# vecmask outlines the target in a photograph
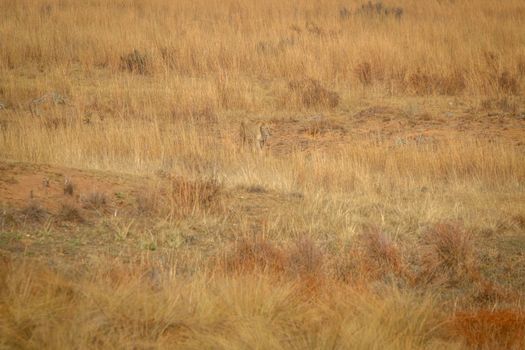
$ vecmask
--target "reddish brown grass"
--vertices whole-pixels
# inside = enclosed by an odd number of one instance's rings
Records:
[[[294,242],[294,244],[287,252],[289,263],[289,271],[295,275],[306,276],[319,276],[322,272],[324,261],[323,253],[321,250],[311,238],[303,237]]]
[[[223,262],[219,267],[227,272],[233,272],[244,273],[256,271],[264,271],[282,273],[285,269],[287,264],[286,257],[281,250],[277,248],[270,242],[262,238],[256,239],[249,239],[243,238],[236,243],[231,251],[227,253]]]
[[[394,275],[398,277],[408,277],[409,275],[398,245],[387,235],[383,231],[376,229],[372,229],[362,234],[359,238],[359,245],[362,250],[363,254],[360,264],[364,273],[372,279],[379,279],[384,278],[389,275]]]
[[[522,349],[525,345],[525,313],[521,310],[491,310],[484,309],[476,311],[462,312],[457,313],[451,320],[450,328],[453,334],[463,339],[468,346],[477,349]]]
[[[444,277],[449,283],[466,276],[473,276],[476,269],[475,253],[472,235],[459,223],[454,223],[438,223],[432,226],[422,237],[421,252],[421,261],[423,269],[419,277],[420,279],[429,281]]]

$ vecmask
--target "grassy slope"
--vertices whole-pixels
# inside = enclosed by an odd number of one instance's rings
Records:
[[[0,348],[127,348],[131,347],[188,348],[409,348],[521,347],[525,341],[523,302],[525,230],[524,82],[525,66],[523,8],[522,2],[405,1],[383,3],[381,16],[357,2],[220,1],[135,1],[50,1],[0,2],[0,54],[0,175]],[[265,120],[274,134],[262,155],[239,149],[237,132],[240,120]],[[66,177],[73,181],[73,195],[64,192]],[[391,10],[402,7],[400,19]]]

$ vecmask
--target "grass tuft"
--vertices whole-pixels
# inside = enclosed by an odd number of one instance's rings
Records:
[[[27,206],[20,210],[20,214],[27,220],[31,222],[41,222],[47,218],[49,214],[42,206],[41,203],[36,200],[30,200],[27,205]],[[9,218],[9,216],[6,217]]]
[[[236,242],[232,250],[226,255],[223,267],[226,271],[241,273],[245,273],[257,271],[261,272],[263,271],[281,273],[285,270],[287,263],[286,257],[281,250],[277,248],[270,242],[262,238],[254,239],[248,239],[244,238]]]
[[[448,282],[457,282],[464,278],[471,277],[476,273],[477,264],[474,246],[474,239],[472,234],[463,227],[461,223],[445,222],[435,224],[423,235],[421,243],[421,256],[423,269],[419,278],[433,280],[445,277]]]
[[[291,92],[297,100],[301,102],[303,106],[307,108],[324,107],[333,108],[337,107],[340,101],[340,96],[335,92],[329,90],[322,86],[318,80],[308,78],[300,80],[296,80],[289,82],[288,86]]]
[[[73,223],[84,223],[85,221],[84,217],[83,217],[79,208],[72,204],[64,203],[61,207],[58,213],[58,218],[61,220]]]
[[[142,75],[147,74],[151,71],[151,65],[149,57],[145,53],[141,53],[139,50],[135,49],[133,51],[125,55],[121,56],[121,63],[120,68],[129,72],[133,73],[142,74]]]
[[[480,309],[475,311],[459,312],[452,318],[450,325],[452,332],[463,339],[468,347],[478,349],[519,349],[525,347],[525,313],[521,310],[511,310],[507,309],[497,310]]]
[[[82,199],[82,204],[85,209],[91,209],[98,210],[103,209],[110,203],[106,194],[102,192],[98,192],[94,191],[96,192],[92,192],[87,196],[83,198]]]

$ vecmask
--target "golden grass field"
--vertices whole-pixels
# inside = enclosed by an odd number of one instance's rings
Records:
[[[523,349],[525,344],[525,5],[521,0],[336,1],[158,0],[24,0],[0,2],[0,349]],[[239,129],[242,122],[253,128],[261,122],[272,131],[262,150],[242,144]]]

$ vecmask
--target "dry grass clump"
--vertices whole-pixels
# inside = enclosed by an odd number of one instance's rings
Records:
[[[399,248],[396,243],[393,242],[391,238],[382,231],[376,229],[372,229],[360,236],[360,243],[365,252],[364,263],[369,271],[370,275],[378,277],[387,273],[393,273],[399,275],[403,275],[404,271],[404,263]]]
[[[121,56],[121,64],[120,66],[122,70],[127,70],[128,72],[142,74],[142,75],[147,74],[151,72],[151,67],[150,58],[145,54],[136,49],[133,50],[133,51],[125,55]]]
[[[150,283],[145,275],[148,268],[147,264],[123,263],[109,259],[94,264],[82,274],[69,275],[22,261],[0,261],[0,286],[9,286],[0,290],[0,346],[10,348],[110,348],[143,346],[163,349],[176,348],[216,348],[239,349],[256,345],[262,348],[287,349],[326,348],[369,348],[373,346],[394,349],[436,348],[438,344],[449,347],[455,344],[439,338],[439,332],[443,327],[437,303],[429,296],[419,296],[393,289],[388,295],[374,295],[353,290],[344,285],[333,284],[322,286],[307,298],[303,298],[301,281],[279,280],[268,274],[249,274],[207,275],[200,271],[190,280],[161,272],[162,276],[157,288],[149,288]]]
[[[326,269],[327,261],[325,251],[321,249],[317,243],[309,237],[305,236],[295,239],[292,246],[288,247],[285,252],[287,256],[287,264],[286,268],[288,276],[292,276],[299,279],[298,289],[298,293],[307,299],[311,298],[313,294],[323,293],[323,289],[328,288],[328,286],[335,282],[332,278],[332,276]]]
[[[447,222],[434,224],[423,236],[420,244],[421,250],[421,257],[423,269],[419,278],[431,281],[438,279],[450,283],[455,283],[465,278],[469,278],[476,272],[477,266],[473,235],[468,231],[459,223]]]
[[[494,282],[487,280],[475,273],[473,277],[477,280],[474,286],[475,290],[473,294],[472,298],[475,304],[481,306],[490,306],[500,304],[511,304],[516,301],[517,294],[510,289],[504,288],[500,285]]]
[[[354,74],[362,85],[367,86],[371,85],[373,81],[372,66],[369,62],[360,62],[354,69]]]
[[[340,101],[340,96],[335,92],[329,90],[322,86],[318,80],[307,78],[300,80],[296,80],[289,82],[288,86],[295,99],[306,108],[317,108],[321,107],[336,108]]]
[[[468,347],[478,349],[522,349],[525,345],[525,313],[523,310],[509,309],[489,309],[481,309],[475,311],[457,312],[452,319],[449,326],[453,334],[457,335],[463,339]]]
[[[44,128],[52,132],[55,132],[60,129],[64,129],[70,126],[71,126],[71,121],[69,118],[63,117],[47,117],[43,118],[38,119],[42,124]]]
[[[60,220],[80,224],[85,222],[85,219],[81,213],[80,209],[75,205],[73,204],[67,203],[63,203],[59,211],[57,216]]]
[[[49,216],[48,211],[43,207],[39,201],[33,199],[28,202],[27,206],[26,206],[20,210],[20,214],[23,216],[24,220],[31,222],[37,222],[35,223],[41,222]],[[7,215],[6,218],[10,218]]]
[[[183,216],[192,215],[196,213],[202,213],[208,210],[216,208],[220,205],[220,196],[224,193],[222,184],[217,179],[212,177],[199,180],[192,180],[180,177],[181,178],[174,178],[170,183],[168,203],[171,213],[177,216]]]
[[[398,20],[402,18],[404,11],[402,7],[397,7],[384,5],[381,1],[373,3],[369,0],[368,3],[364,4],[356,11],[356,15],[366,16],[371,17],[394,17]]]
[[[264,238],[244,239],[237,242],[232,250],[228,251],[219,266],[219,270],[228,273],[268,273],[280,280],[292,280],[296,282],[298,295],[308,297],[318,292],[331,283],[330,277],[325,270],[325,254],[311,238],[303,237],[279,248],[272,242]]]
[[[0,211],[0,226],[2,230],[6,229],[7,227],[11,227],[17,224],[18,220],[17,215],[17,211],[10,208],[3,207]]]
[[[312,238],[304,236],[282,244],[278,247],[274,242],[263,238],[243,239],[239,241],[225,255],[218,269],[230,272],[268,272],[279,278],[288,278],[301,280],[302,286],[301,291],[311,293],[326,284],[342,282],[349,285],[361,286],[373,281],[381,281],[390,283],[395,279],[404,283],[411,283],[413,279],[397,245],[379,231],[371,231],[358,237],[354,243],[349,249],[343,248],[341,252],[329,254],[327,250],[322,248]]]
[[[514,223],[521,229],[525,229],[525,215],[517,214],[519,215],[515,215],[511,218],[513,223]]]
[[[287,258],[282,250],[278,249],[272,242],[262,238],[258,238],[252,239],[244,238],[236,242],[231,252],[226,253],[222,268],[229,272],[238,272],[242,273],[251,272],[267,272],[282,273],[287,266]]]
[[[456,95],[461,93],[466,87],[466,83],[464,73],[459,69],[452,71],[445,76],[437,74],[430,74],[421,70],[419,70],[409,75],[406,83],[408,91],[417,95],[429,95],[433,94],[444,95]]]
[[[498,78],[498,84],[502,91],[504,93],[512,95],[516,95],[519,94],[520,88],[518,79],[514,76],[508,71],[503,71]]]
[[[106,194],[102,192],[95,191],[90,193],[86,196],[85,197],[81,197],[82,204],[85,209],[91,209],[98,210],[103,209],[109,204],[109,200]]]
[[[305,237],[294,240],[290,243],[282,247],[277,247],[272,241],[259,237],[251,239],[244,238],[235,243],[234,247],[225,256],[223,266],[227,271],[244,272],[263,271],[268,272],[285,277],[299,278],[314,280],[316,279],[323,280],[325,274],[324,267],[325,260],[324,253],[311,238]]]
[[[378,229],[369,229],[355,238],[352,243],[343,253],[338,255],[334,262],[334,271],[335,277],[347,283],[360,285],[365,284],[371,281],[377,281],[392,282],[396,280],[400,282],[412,282],[412,277],[398,244],[393,241],[387,234]]]
[[[315,241],[308,237],[305,236],[295,240],[293,245],[287,250],[288,257],[288,268],[294,275],[303,276],[320,279],[322,279],[323,270],[325,262],[325,257],[323,251],[318,246]]]

